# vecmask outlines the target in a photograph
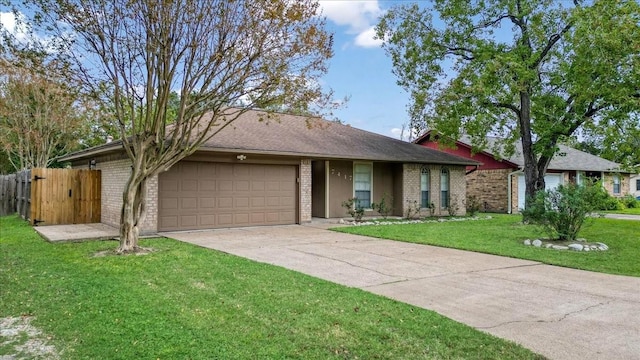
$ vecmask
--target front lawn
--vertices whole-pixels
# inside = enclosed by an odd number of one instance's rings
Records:
[[[605,213],[618,214],[619,214],[640,215],[640,208],[628,208],[620,210],[615,210],[605,211]]]
[[[592,224],[585,225],[579,235],[592,242],[601,242],[609,245],[609,250],[604,252],[580,252],[552,250],[523,245],[523,240],[540,238],[545,236],[537,226],[522,224],[520,215],[491,214],[492,219],[487,220],[376,226],[359,226],[338,228],[333,230],[401,241],[447,247],[538,261],[549,264],[613,274],[640,276],[640,221],[608,219],[601,218],[595,219]]]
[[[158,250],[145,256],[93,256],[98,252],[116,248],[116,242],[46,243],[24,222],[14,217],[0,218],[0,289],[1,293],[0,320],[19,317],[30,318],[32,325],[43,331],[43,338],[55,346],[63,359],[328,359],[427,359],[431,358],[486,359],[524,359],[541,357],[513,343],[499,339],[428,311],[277,267],[259,263],[168,239],[145,240],[141,245]],[[15,343],[8,343],[8,337],[0,337],[0,356],[15,354]],[[30,335],[22,334],[19,338],[24,342]]]

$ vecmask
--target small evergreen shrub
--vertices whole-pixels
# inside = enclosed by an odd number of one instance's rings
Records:
[[[478,215],[476,214],[480,211],[481,205],[480,201],[476,197],[472,195],[467,198],[467,199],[466,207],[467,215],[472,217]]]
[[[405,218],[409,220],[416,219],[420,214],[420,206],[417,201],[413,201],[407,200],[407,205],[405,214]]]
[[[393,212],[393,208],[391,204],[393,203],[393,197],[390,196],[385,192],[382,197],[380,201],[380,202],[371,204],[372,209],[376,211],[385,219]]]
[[[549,234],[550,238],[555,238],[559,240],[565,240],[574,241],[578,233],[589,217],[591,213],[601,208],[607,199],[606,191],[597,183],[590,183],[583,185],[569,184],[560,186],[554,190],[538,192],[528,208],[522,212],[524,218],[528,219],[529,222],[540,225]]]
[[[640,201],[636,199],[631,195],[627,195],[619,200],[626,208],[640,208]]]
[[[458,202],[458,198],[456,195],[452,195],[450,200],[451,200],[448,207],[447,206],[447,211],[450,217],[456,216],[460,207],[459,206]]]
[[[351,216],[354,220],[354,221],[359,222],[361,221],[364,214],[364,208],[358,205],[359,202],[358,199],[354,197],[355,198],[350,198],[345,201],[342,202],[342,207],[346,208],[346,210],[347,214]]]

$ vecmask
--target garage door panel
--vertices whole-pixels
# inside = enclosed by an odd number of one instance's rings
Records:
[[[263,181],[252,181],[251,184],[251,190],[253,191],[257,191],[261,192],[265,190],[265,182]]]
[[[251,213],[251,223],[264,223],[265,221],[265,215],[263,212],[259,212],[257,213]]]
[[[258,207],[259,208],[260,208],[264,207],[266,202],[264,197],[252,197],[251,200],[251,206],[254,208]]]
[[[178,226],[178,217],[176,216],[161,216],[160,218],[159,216],[160,224],[161,224],[165,227],[170,228],[177,228]]]
[[[166,179],[164,182],[164,190],[168,192],[171,191],[178,191],[178,181],[173,179]]]
[[[214,215],[201,215],[200,218],[200,225],[205,226],[215,226],[216,224],[216,216]]]
[[[198,181],[195,179],[188,180],[184,179],[186,180],[182,180],[181,185],[181,191],[198,191]]]
[[[219,198],[218,199],[218,207],[223,208],[233,208],[234,203],[232,197],[221,197]]]
[[[270,181],[266,182],[266,191],[279,191],[280,189],[280,181]]]
[[[235,186],[234,189],[237,192],[245,192],[250,190],[250,181],[246,180],[239,180],[234,183]]]
[[[218,182],[217,180],[218,187],[218,191],[221,192],[228,192],[233,191],[233,181],[231,180],[219,180]]]
[[[247,197],[237,197],[233,200],[235,200],[234,205],[235,208],[249,208],[249,198]]]
[[[216,191],[216,181],[214,180],[201,180],[200,183],[199,191],[214,192]]]
[[[198,207],[198,199],[196,198],[182,198],[181,201],[181,208],[182,210],[186,210],[197,209]]]
[[[200,198],[200,208],[212,209],[216,207],[216,198],[206,197],[204,198]]]
[[[296,197],[296,167],[287,165],[229,164],[187,162],[178,164],[168,171],[159,176],[159,230],[163,231],[242,226],[295,223],[297,210]]]
[[[235,213],[234,216],[234,225],[240,226],[244,225],[248,225],[250,223],[249,220],[249,213],[244,212],[242,213]]]
[[[166,198],[162,201],[160,209],[161,208],[163,210],[178,209],[178,199],[176,198]]]
[[[296,203],[295,198],[293,197],[284,197],[284,196],[279,198],[280,202],[280,206],[287,208],[288,208],[295,205]]]
[[[183,227],[195,227],[197,224],[197,215],[193,214],[195,215],[181,215],[180,218],[180,226]]]
[[[218,220],[217,225],[222,226],[229,226],[233,225],[233,214],[227,213],[223,214],[219,214],[218,216]]]

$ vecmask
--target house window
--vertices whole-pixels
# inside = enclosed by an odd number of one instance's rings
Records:
[[[637,179],[636,182],[636,191],[640,191],[640,179]]]
[[[429,208],[430,200],[429,194],[430,182],[430,171],[425,165],[421,170],[421,208]]]
[[[442,168],[441,173],[440,179],[441,201],[441,208],[447,208],[449,205],[449,170],[445,168]]]
[[[613,175],[613,192],[615,195],[619,195],[620,193],[620,179],[619,175]]]
[[[354,164],[354,196],[357,200],[357,206],[367,209],[371,207],[372,169],[372,164]]]

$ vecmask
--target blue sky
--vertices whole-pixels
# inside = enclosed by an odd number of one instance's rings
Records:
[[[373,28],[377,23],[377,18],[398,1],[356,0],[326,0],[319,3],[327,20],[328,30],[334,33],[334,56],[330,61],[329,71],[324,79],[325,85],[334,89],[337,99],[349,95],[350,99],[344,107],[334,112],[337,118],[352,126],[399,139],[402,124],[409,122],[406,107],[409,100],[408,94],[396,84],[396,78],[392,73],[391,60],[380,46],[381,42],[373,39]]]
[[[329,60],[329,72],[322,80],[324,85],[334,90],[336,99],[341,99],[346,96],[350,98],[343,108],[334,111],[335,117],[352,126],[392,137],[399,138],[401,125],[408,122],[406,107],[409,97],[396,83],[396,79],[392,72],[391,61],[382,48],[379,40],[373,39],[374,33],[373,27],[377,24],[379,18],[392,4],[398,4],[398,1],[356,0],[320,0],[322,15],[326,16],[328,30],[334,34],[334,57]],[[1,9],[0,20],[4,26],[20,35],[12,15],[7,9]]]

